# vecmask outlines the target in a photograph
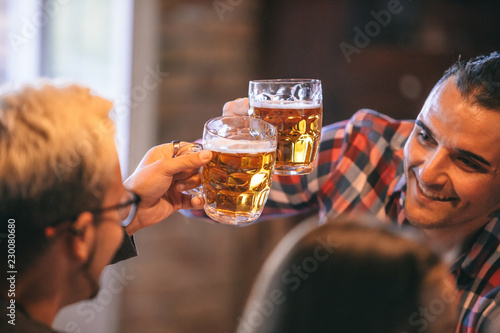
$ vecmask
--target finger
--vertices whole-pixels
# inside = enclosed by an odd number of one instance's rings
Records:
[[[173,156],[174,147],[172,143],[166,143],[168,144],[163,144],[155,146],[149,149],[143,158],[138,167],[143,167],[152,164],[161,159],[168,158],[172,158]],[[181,146],[186,144],[188,142],[182,141],[180,144]]]
[[[202,169],[198,168],[196,169],[192,169],[175,174],[173,178],[173,181],[177,183],[181,183],[186,181],[193,177],[195,177],[200,174],[201,170]]]
[[[223,115],[241,115],[243,116],[248,115],[248,111],[249,107],[248,98],[239,98],[235,100],[225,103],[224,107],[223,108]]]
[[[174,205],[174,210],[187,209],[202,209],[204,204],[204,199],[200,197],[192,197],[191,195],[183,194],[182,195],[180,199],[180,202],[177,203],[180,205]]]
[[[226,116],[230,115],[234,115],[233,109],[235,108],[234,103],[235,105],[235,101],[229,101],[231,102],[226,102],[223,107],[223,115]]]
[[[202,209],[204,205],[204,199],[201,197],[192,197],[191,199],[191,203],[192,209]]]
[[[202,151],[195,153],[187,155],[179,156],[175,158],[167,159],[162,160],[162,167],[165,173],[170,176],[174,176],[179,173],[188,171],[194,169],[198,169],[204,165],[210,160],[212,153],[207,150],[202,150]]]
[[[176,190],[180,192],[192,189],[198,187],[201,183],[201,175],[197,174],[185,180],[175,182],[175,186]]]

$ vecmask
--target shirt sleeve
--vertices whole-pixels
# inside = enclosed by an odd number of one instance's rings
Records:
[[[354,210],[363,213],[371,212],[376,215],[381,209],[385,209],[385,201],[391,184],[402,171],[402,156],[404,143],[413,127],[413,122],[395,120],[369,109],[361,109],[348,120],[332,124],[323,128],[319,153],[313,172],[303,176],[274,176],[273,185],[264,213],[265,217],[280,217],[314,212],[318,212],[321,219],[331,212],[338,214]]]
[[[342,146],[345,136],[347,120],[323,127],[321,137],[321,141],[318,154],[313,172],[309,174],[300,176],[274,176],[271,191],[263,215],[265,219],[289,216],[293,215],[310,213],[319,209],[318,193],[322,185],[334,168],[341,156]]]

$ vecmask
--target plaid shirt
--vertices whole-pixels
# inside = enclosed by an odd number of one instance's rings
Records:
[[[312,174],[301,176],[274,176],[272,190],[264,212],[265,217],[293,215],[319,210],[320,221],[345,213],[373,214],[380,219],[400,224],[407,224],[404,214],[404,194],[406,183],[403,171],[403,147],[415,124],[410,121],[397,121],[370,110],[360,110],[350,120],[337,123],[324,127],[317,164]],[[483,332],[495,322],[500,322],[500,308],[497,304],[500,300],[497,296],[500,285],[500,223],[498,215],[488,223],[469,247],[452,265],[452,272],[457,282],[458,299],[460,319],[457,332]],[[411,324],[424,331],[428,322],[441,313],[443,304],[436,304],[425,313],[409,318]]]

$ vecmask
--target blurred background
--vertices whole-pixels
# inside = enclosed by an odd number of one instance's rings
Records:
[[[247,95],[248,80],[270,78],[317,78],[323,81],[324,109],[324,125],[347,118],[360,108],[371,108],[396,118],[415,118],[427,95],[444,70],[460,57],[466,58],[500,49],[500,2],[496,0],[430,0],[424,1],[398,0],[271,0],[0,0],[0,82],[29,81],[41,76],[76,81],[89,86],[116,103],[112,116],[118,127],[117,140],[124,178],[131,173],[149,147],[177,139],[191,141],[201,137],[204,121],[220,114],[224,102]],[[175,214],[162,223],[137,233],[136,240],[141,256],[107,268],[103,277],[103,288],[96,300],[76,304],[64,310],[55,321],[57,327],[68,332],[234,332],[253,281],[265,258],[276,244],[302,217],[267,221],[243,228],[215,225]]]

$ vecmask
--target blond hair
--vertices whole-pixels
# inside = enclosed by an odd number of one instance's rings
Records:
[[[57,85],[52,82],[44,81],[35,85],[26,85],[18,87],[4,86],[0,88],[0,215],[3,226],[6,219],[16,219],[17,228],[37,233],[47,226],[56,224],[69,219],[75,218],[83,211],[97,208],[101,202],[114,165],[107,159],[116,152],[113,140],[114,134],[114,126],[108,114],[112,106],[111,102],[94,94],[87,88],[76,85]]]

